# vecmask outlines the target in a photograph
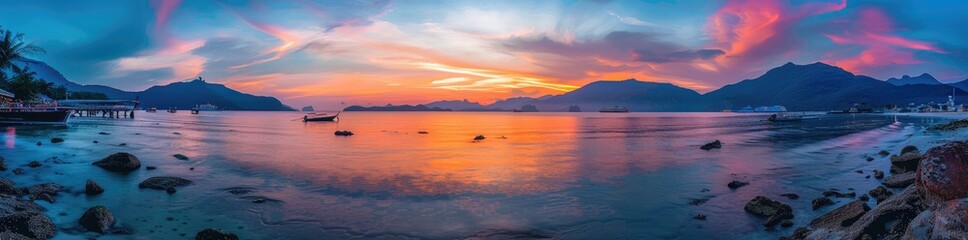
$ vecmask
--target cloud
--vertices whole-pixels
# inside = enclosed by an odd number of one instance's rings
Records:
[[[880,8],[872,7],[866,7],[859,10],[854,21],[845,25],[837,25],[843,29],[837,32],[824,34],[830,41],[838,45],[860,48],[860,52],[855,54],[846,54],[842,52],[834,52],[832,57],[827,60],[849,71],[860,73],[869,73],[890,72],[891,68],[895,68],[899,65],[911,65],[924,63],[915,57],[915,52],[923,52],[943,54],[947,52],[929,42],[914,40],[898,35],[899,30],[895,25],[893,20]]]
[[[710,59],[725,54],[724,50],[716,49],[700,49],[698,50],[688,50],[665,53],[657,53],[646,50],[637,50],[638,57],[634,60],[644,62],[662,63],[673,62],[686,62],[698,59]]]
[[[610,11],[609,10],[608,14],[615,17],[621,21],[623,23],[631,25],[640,26],[651,27],[655,27],[659,25],[652,23],[644,21],[634,17],[622,16],[619,15],[614,12]]]

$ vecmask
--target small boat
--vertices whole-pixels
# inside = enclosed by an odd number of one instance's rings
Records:
[[[331,122],[334,121],[338,121],[338,116],[341,112],[337,112],[335,115],[331,115],[331,116],[325,113],[309,113],[303,117],[303,122],[318,122],[327,121]]]
[[[0,125],[10,124],[15,125],[66,125],[69,119],[72,114],[73,110],[69,108],[59,107],[8,107],[6,108],[0,108]]]
[[[802,113],[776,113],[778,114],[773,114],[766,120],[772,122],[786,122],[799,121],[813,119],[819,119],[819,116],[815,115],[806,115]]]
[[[151,107],[145,110],[146,112],[150,112],[152,113],[157,112],[157,108],[153,107]]]
[[[628,107],[619,107],[615,106],[617,107],[607,108],[603,108],[598,112],[605,113],[628,113],[629,111]]]
[[[177,111],[177,109],[175,108],[171,108],[166,111],[169,113],[176,113]]]

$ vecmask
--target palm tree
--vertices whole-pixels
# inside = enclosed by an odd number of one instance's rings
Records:
[[[45,53],[44,49],[32,44],[23,41],[24,33],[15,33],[9,30],[5,30],[0,27],[0,71],[10,68],[14,69],[19,68],[14,63],[14,61],[19,61],[26,56],[32,54]]]

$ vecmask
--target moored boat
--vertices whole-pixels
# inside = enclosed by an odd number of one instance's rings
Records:
[[[71,115],[72,111],[70,108],[58,107],[9,107],[7,108],[0,108],[0,124],[25,125],[66,125]]]
[[[337,113],[333,115],[329,115],[325,113],[317,113],[313,112],[315,113],[310,113],[306,114],[303,118],[303,122],[322,122],[327,121],[331,122],[334,121],[338,121],[338,115],[342,112],[337,112]]]

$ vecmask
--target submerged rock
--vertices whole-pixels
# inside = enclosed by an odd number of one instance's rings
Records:
[[[138,188],[147,188],[161,190],[167,190],[170,188],[178,187],[188,185],[192,183],[192,181],[183,178],[170,176],[160,176],[149,178],[139,183]]]
[[[419,131],[416,133],[421,134],[429,134],[429,132],[425,131]]]
[[[113,215],[106,207],[98,205],[90,208],[86,210],[79,220],[79,224],[87,230],[100,233],[105,233],[114,226],[115,220]]]
[[[40,162],[36,161],[30,161],[32,162],[28,163],[28,167],[35,168],[42,166],[42,164]]]
[[[486,139],[487,138],[483,135],[478,135],[474,137],[473,140],[476,141],[481,141]]]
[[[922,189],[929,201],[933,203],[939,203],[955,199],[968,198],[968,164],[968,142],[952,142],[944,145],[932,148],[926,154],[918,169],[916,181],[919,188]]]
[[[879,170],[873,170],[874,174],[874,178],[877,179],[883,179],[884,177],[884,172]]]
[[[86,180],[85,189],[85,193],[88,195],[96,195],[100,194],[104,192],[104,189],[91,179]]]
[[[207,228],[197,233],[195,237],[196,240],[238,240],[239,238],[235,234],[226,232],[220,229],[212,228]]]
[[[794,216],[790,206],[763,196],[756,196],[745,205],[744,210],[755,215],[769,217],[763,225],[767,227],[771,227],[783,220],[788,219],[792,219]]]
[[[929,127],[928,129],[931,130],[954,130],[966,127],[968,127],[968,119],[960,119],[962,120],[957,120],[944,124],[937,125]]]
[[[811,201],[812,207],[812,209],[815,211],[824,206],[833,205],[834,203],[832,200],[826,197],[820,197],[815,199]]]
[[[355,134],[350,131],[336,131],[335,130],[334,135],[339,136],[351,136]]]
[[[32,186],[27,189],[27,194],[30,200],[43,200],[51,203],[55,203],[55,196],[57,196],[57,193],[61,191],[62,186],[54,183],[46,183],[44,184],[39,184]]]
[[[59,143],[64,142],[64,139],[63,138],[55,137],[53,138],[51,138],[50,141],[52,143]]]
[[[743,182],[734,180],[734,181],[729,182],[727,185],[730,189],[735,189],[745,186],[750,184],[747,182]]]
[[[893,194],[891,191],[883,186],[879,186],[869,191],[869,195],[878,201],[876,203],[880,203],[885,200],[892,196]]]
[[[885,156],[891,155],[890,154],[890,152],[886,150],[882,150],[878,152],[878,155]]]
[[[722,147],[722,143],[718,140],[714,140],[716,141],[705,144],[700,147],[700,149],[708,151],[712,149],[718,149]]]
[[[707,218],[707,216],[703,214],[697,214],[693,216],[693,219],[700,220],[706,220]]]
[[[101,160],[97,161],[91,164],[103,168],[109,171],[116,172],[129,172],[137,170],[141,168],[141,163],[139,159],[135,156],[131,154],[123,152],[119,152],[111,155]]]
[[[836,190],[828,190],[823,193],[824,196],[827,197],[847,198],[853,198],[856,196],[856,192],[842,193]]]
[[[916,176],[915,172],[908,172],[906,173],[898,174],[894,174],[886,178],[882,183],[884,186],[894,188],[901,188],[909,186],[915,182],[915,176]]]
[[[25,173],[25,170],[21,168],[15,168],[12,172],[16,175],[21,175]]]
[[[788,199],[795,200],[799,199],[800,196],[798,194],[792,193],[786,193],[784,194],[780,194],[780,196],[787,197]]]
[[[104,132],[99,132],[99,135],[110,135],[110,133]]]
[[[186,161],[190,159],[186,156],[182,154],[173,154],[175,155],[171,155],[175,158],[179,160],[181,160]]]

